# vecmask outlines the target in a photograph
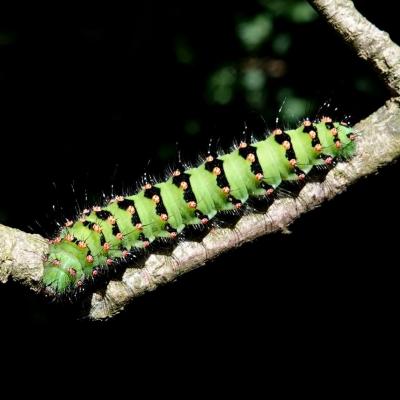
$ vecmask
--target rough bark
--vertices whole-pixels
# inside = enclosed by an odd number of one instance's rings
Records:
[[[48,251],[48,242],[39,235],[29,234],[0,224],[0,282],[5,283],[10,277],[17,281],[29,286],[34,290],[38,290],[43,272],[43,261]]]
[[[323,183],[308,183],[296,198],[277,199],[265,214],[256,213],[244,216],[233,229],[224,228],[214,229],[200,242],[181,242],[170,255],[151,255],[142,266],[127,268],[121,280],[111,280],[105,291],[92,294],[89,316],[93,319],[102,319],[110,317],[121,311],[132,299],[154,289],[160,285],[175,279],[180,275],[202,265],[209,260],[226,251],[265,234],[284,229],[303,213],[308,211],[331,199],[345,190],[357,180],[398,158],[400,154],[400,111],[398,98],[394,97],[383,106],[367,118],[356,125],[355,130],[361,133],[357,141],[357,152],[355,157],[348,162],[338,164],[327,176]],[[357,12],[350,0],[313,0],[313,4],[329,22],[357,52],[359,56],[373,64],[390,89],[399,97],[400,91],[400,48],[390,40],[389,36],[378,29]],[[37,235],[33,235],[0,225],[0,281],[4,282],[11,278],[25,284],[34,290],[38,290],[43,268],[43,259],[47,253],[48,247],[46,240]]]
[[[352,1],[346,0],[310,0],[311,4],[325,17],[327,21],[357,53],[358,56],[371,64],[377,70],[378,74],[385,82],[388,87],[392,92],[394,96],[398,96],[400,92],[400,47],[391,41],[389,34],[379,29],[362,15],[357,11]]]

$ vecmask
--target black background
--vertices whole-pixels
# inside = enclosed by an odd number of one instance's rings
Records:
[[[0,47],[1,194],[0,199],[1,223],[49,235],[54,227],[51,221],[74,213],[75,199],[82,202],[85,187],[93,202],[102,190],[108,193],[111,182],[117,187],[132,184],[144,173],[148,159],[152,159],[148,171],[159,171],[176,157],[170,151],[177,141],[186,158],[195,159],[197,151],[205,151],[209,137],[219,137],[223,146],[238,134],[251,109],[241,97],[224,107],[209,104],[204,91],[206,78],[216,66],[224,62],[246,57],[234,37],[235,19],[257,12],[257,2],[205,1],[195,4],[176,0],[172,2],[147,2],[133,9],[115,4],[88,10],[67,8],[23,9],[18,12],[2,13],[0,26],[14,38],[9,45]],[[176,282],[138,299],[112,321],[100,324],[78,319],[70,307],[50,305],[13,283],[0,286],[0,322],[2,329],[28,333],[30,327],[48,337],[72,328],[74,349],[80,340],[82,347],[118,342],[137,339],[145,346],[152,340],[171,343],[179,349],[184,342],[192,349],[206,337],[218,344],[233,339],[241,350],[282,346],[282,350],[294,347],[315,346],[338,348],[344,343],[362,351],[365,341],[373,340],[371,332],[379,333],[380,340],[390,334],[394,325],[396,285],[398,204],[395,189],[400,168],[394,165],[358,183],[348,192],[298,221],[291,227],[292,235],[279,234],[266,237],[220,257],[206,266],[182,277]],[[329,96],[356,120],[366,116],[384,102],[388,94],[368,66],[364,65],[331,30],[324,21],[316,20],[311,24],[291,27],[295,43],[286,60],[289,69],[285,76],[270,83],[271,99],[263,113],[267,121],[273,121],[280,104],[273,96],[276,87],[284,83],[320,101]],[[375,23],[392,34],[393,39],[400,42],[396,17],[390,10],[390,2],[377,13],[373,2],[357,1],[356,5]],[[173,48],[177,36],[188,37],[196,53],[195,61],[189,66],[177,63]],[[185,134],[182,122],[195,117],[201,122],[201,133],[194,137]],[[360,75],[366,76],[372,90],[367,93],[354,89],[354,79]],[[59,204],[63,210],[52,213],[52,204]],[[77,193],[70,192],[72,182]]]

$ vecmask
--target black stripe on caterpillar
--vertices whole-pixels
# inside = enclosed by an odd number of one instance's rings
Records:
[[[355,136],[347,122],[334,122],[329,116],[313,121],[306,119],[295,129],[286,131],[277,128],[263,140],[252,143],[244,140],[230,152],[221,155],[209,153],[200,165],[185,170],[181,164],[166,181],[153,184],[146,182],[140,191],[131,195],[117,196],[104,205],[85,210],[76,221],[67,220],[59,235],[51,241],[49,254],[45,264],[43,283],[47,290],[55,294],[64,294],[72,291],[98,275],[99,269],[108,267],[127,257],[133,250],[145,248],[158,238],[168,238],[173,239],[189,225],[205,225],[220,212],[239,209],[252,197],[269,196],[285,181],[302,181],[314,166],[329,165],[339,159],[349,159],[355,152]]]

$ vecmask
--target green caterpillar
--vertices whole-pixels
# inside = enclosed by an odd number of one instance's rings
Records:
[[[97,276],[100,270],[124,259],[136,249],[144,248],[159,237],[173,239],[189,225],[207,224],[218,212],[239,209],[250,197],[271,196],[283,181],[302,181],[315,165],[331,165],[336,159],[349,159],[355,152],[355,134],[346,122],[334,122],[327,116],[315,121],[305,119],[297,129],[285,131],[277,128],[263,140],[251,143],[244,140],[229,153],[219,155],[209,152],[203,163],[196,167],[185,170],[182,164],[174,170],[166,181],[154,184],[146,182],[138,193],[126,196],[117,196],[104,205],[84,210],[76,221],[67,220],[58,237],[50,241],[50,251],[45,264],[43,283],[47,290],[55,294],[63,294],[72,291]]]

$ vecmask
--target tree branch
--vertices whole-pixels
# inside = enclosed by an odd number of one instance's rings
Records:
[[[179,244],[169,256],[153,254],[140,266],[133,268],[127,268],[121,280],[111,280],[105,291],[92,294],[91,305],[88,315],[93,319],[102,319],[110,317],[121,311],[132,299],[154,289],[160,285],[175,279],[180,275],[196,268],[222,253],[265,234],[284,229],[302,214],[317,207],[323,202],[331,199],[342,192],[359,178],[374,172],[381,166],[389,163],[400,156],[400,109],[397,100],[391,100],[354,128],[362,133],[357,142],[357,155],[348,162],[338,164],[327,176],[323,183],[310,183],[305,186],[297,198],[286,198],[275,201],[266,214],[255,213],[242,217],[234,229],[220,228],[212,230],[200,243],[187,241]],[[37,291],[43,268],[42,261],[48,250],[47,241],[38,235],[29,234],[0,225],[0,281],[5,282],[9,277],[22,282]]]
[[[48,251],[48,242],[39,235],[29,234],[0,224],[0,282],[5,283],[9,278],[27,285],[37,292],[43,272],[43,261]]]
[[[364,176],[374,172],[380,167],[391,162],[400,156],[400,110],[398,98],[393,98],[354,128],[363,133],[357,141],[357,153],[349,162],[339,164],[330,171],[323,183],[309,183],[302,190],[297,198],[286,198],[275,201],[266,214],[255,213],[242,217],[234,229],[222,228],[214,229],[200,242],[181,242],[170,255],[162,255],[152,254],[142,265],[126,269],[121,280],[111,280],[105,291],[94,293],[91,298],[90,308],[87,314],[93,319],[102,319],[110,317],[121,311],[128,302],[140,295],[176,278],[180,275],[200,266],[209,260],[228,250],[266,234],[283,229],[304,213],[341,193],[357,180]],[[344,38],[348,42],[355,48],[360,57],[371,62],[397,97],[400,93],[400,48],[392,42],[387,34],[379,30],[357,12],[350,0],[312,0],[315,6]],[[4,282],[9,278],[22,282],[34,290],[38,290],[43,270],[43,260],[48,250],[47,241],[38,235],[33,235],[0,225],[0,281]]]
[[[310,0],[311,4],[326,18],[329,23],[357,53],[359,57],[367,61],[372,64],[393,94],[397,97],[400,93],[400,47],[395,44],[390,38],[389,34],[379,29],[358,12],[351,0]]]
[[[96,293],[92,296],[91,307],[89,315],[92,319],[100,319],[107,318],[119,312],[132,299],[154,289],[158,286],[175,279],[180,275],[196,268],[224,252],[263,235],[284,229],[302,214],[315,208],[325,201],[329,200],[341,193],[354,182],[364,176],[374,172],[381,166],[390,162],[400,156],[400,110],[397,101],[388,101],[386,105],[354,127],[363,134],[357,142],[357,155],[349,162],[338,164],[327,176],[323,183],[310,183],[305,186],[297,198],[287,198],[276,200],[265,214],[255,213],[242,217],[234,229],[220,228],[211,231],[200,243],[187,241],[178,245],[170,256],[162,255],[151,255],[144,264],[138,268],[128,268],[120,281],[111,281],[104,293]]]

